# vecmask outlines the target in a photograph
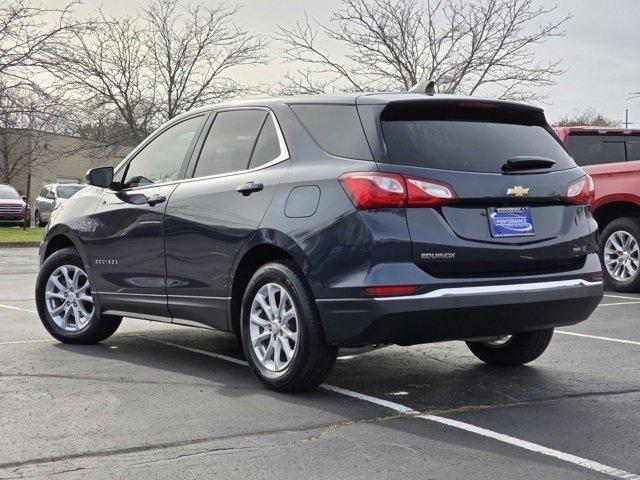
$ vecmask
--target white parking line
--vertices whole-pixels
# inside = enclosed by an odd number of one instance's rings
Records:
[[[587,338],[607,341],[619,343],[635,345],[640,347],[640,342],[636,341],[626,340],[608,337],[597,336],[572,332],[561,330],[556,330],[555,333]]]
[[[351,397],[390,409],[396,412],[435,422],[494,439],[494,440],[574,464],[584,468],[624,480],[640,480],[640,475],[635,474],[618,469],[590,460],[523,440],[466,423],[439,416],[429,415],[422,415],[417,411],[404,405],[353,391],[339,387],[322,383],[321,388],[343,395]],[[246,361],[196,348],[186,347],[178,344],[147,338],[148,340],[193,352],[245,366],[248,365]]]
[[[37,313],[37,311],[8,305],[0,304],[0,308],[22,311],[30,313]]]
[[[626,305],[640,304],[640,301],[630,301],[628,302],[619,302],[602,304],[602,303],[598,305],[598,308],[601,307],[615,306]]]
[[[598,463],[590,460],[523,440],[469,424],[451,419],[432,415],[421,415],[420,418],[440,423],[470,432],[524,449],[559,459],[604,474],[622,479],[631,480],[635,480],[640,479],[639,475],[634,474]]]
[[[604,294],[605,297],[616,298],[634,300],[640,300],[640,297],[635,297],[616,295],[608,294]]]
[[[43,343],[47,342],[48,343],[56,341],[52,339],[42,339],[40,340],[26,340],[16,341],[0,342],[0,345],[11,345],[20,344],[39,343]]]

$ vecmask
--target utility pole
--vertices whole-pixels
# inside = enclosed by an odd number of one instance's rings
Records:
[[[629,110],[627,109],[625,109],[625,119],[624,124],[626,129],[627,129],[630,127],[628,126],[633,124],[633,122],[629,122]]]

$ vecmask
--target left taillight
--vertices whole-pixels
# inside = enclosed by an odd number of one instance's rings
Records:
[[[590,205],[595,198],[595,189],[593,181],[590,175],[586,175],[575,180],[568,184],[565,194],[565,201],[579,205]]]
[[[406,207],[432,207],[453,202],[457,198],[454,190],[450,185],[437,181],[393,174],[377,172],[353,172],[342,175],[339,180],[345,191],[357,209],[362,210],[381,208]]]

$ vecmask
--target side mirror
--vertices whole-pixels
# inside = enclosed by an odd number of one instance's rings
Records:
[[[27,203],[27,197],[23,195],[22,194],[21,198],[23,202]]]
[[[55,195],[54,192],[51,191],[47,193],[46,198],[49,199],[55,199]]]
[[[86,176],[86,180],[89,185],[95,186],[103,188],[108,188],[112,186],[114,173],[114,168],[110,166],[107,167],[101,167],[95,168],[88,170]]]

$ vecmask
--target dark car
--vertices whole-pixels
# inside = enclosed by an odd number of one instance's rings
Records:
[[[0,184],[0,226],[19,226],[30,227],[30,211],[25,197],[21,195],[15,188],[10,185],[4,184]]]
[[[228,103],[189,112],[170,121],[137,147],[118,167],[89,170],[88,187],[54,210],[40,252],[42,264],[36,287],[37,308],[44,325],[55,338],[68,343],[96,343],[114,334],[124,316],[235,332],[254,374],[269,387],[284,391],[299,391],[319,385],[332,369],[339,348],[465,340],[476,357],[493,365],[519,365],[536,359],[550,343],[554,327],[575,324],[588,318],[603,297],[602,276],[594,235],[597,227],[588,207],[594,191],[589,177],[577,167],[547,123],[541,109],[519,104],[473,98],[408,93],[286,97]]]

